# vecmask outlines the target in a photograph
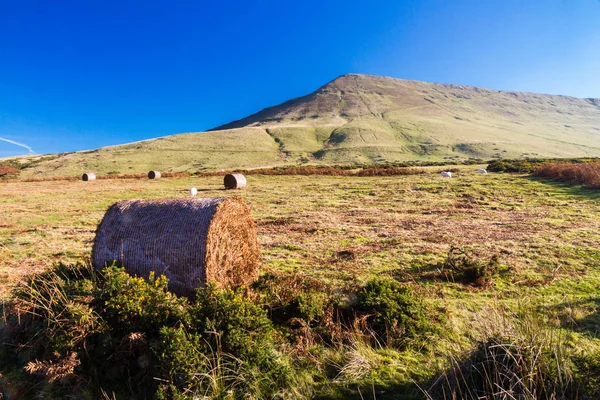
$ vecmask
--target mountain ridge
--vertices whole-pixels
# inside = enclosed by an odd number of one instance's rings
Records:
[[[435,161],[474,159],[539,157],[600,157],[600,99],[486,89],[473,86],[432,83],[371,75],[345,74],[334,79],[310,93],[261,110],[248,116],[204,132],[172,135],[146,141],[63,155],[37,164],[23,172],[24,177],[39,176],[78,175],[84,170],[92,170],[98,173],[137,173],[155,169],[174,172],[306,164],[360,164],[416,160]]]
[[[600,108],[600,98],[583,98],[566,95],[529,92],[525,92],[506,90],[498,90],[469,85],[434,83],[416,80],[412,80],[367,74],[347,73],[339,76],[320,87],[312,93],[294,98],[273,106],[266,107],[250,115],[207,130],[211,131],[231,129],[247,126],[255,121],[264,119],[265,116],[280,108],[294,104],[306,99],[310,99],[321,91],[341,80],[354,77],[372,79],[388,79],[392,81],[409,83],[422,84],[452,88],[472,90],[479,92],[484,91],[492,93],[505,93],[511,95],[515,94],[534,95],[549,96],[579,100],[584,100]]]

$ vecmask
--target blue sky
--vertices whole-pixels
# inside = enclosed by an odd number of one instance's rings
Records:
[[[263,108],[308,93],[344,73],[363,73],[434,82],[481,86],[494,89],[561,94],[583,97],[600,97],[600,0],[382,0],[360,1],[342,0],[150,1],[66,0],[62,1],[0,0],[0,157],[31,152],[48,153],[82,150],[184,132],[202,131],[248,115]]]

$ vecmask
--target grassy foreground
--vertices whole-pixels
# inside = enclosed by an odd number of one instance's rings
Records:
[[[594,397],[600,362],[600,318],[598,314],[600,275],[600,225],[598,192],[518,175],[499,174],[477,175],[474,167],[459,167],[451,180],[441,180],[438,167],[423,175],[386,177],[326,176],[251,176],[248,189],[240,193],[251,206],[258,228],[263,257],[262,286],[251,289],[250,301],[260,307],[277,337],[275,352],[293,377],[281,389],[288,397],[355,398],[475,398],[498,389],[485,386],[491,377],[504,377],[505,391],[518,398]],[[0,184],[0,277],[5,301],[14,301],[8,290],[27,273],[46,270],[57,263],[81,260],[89,255],[96,227],[108,205],[123,198],[185,197],[192,186],[208,197],[231,194],[221,190],[221,177],[159,179],[157,180],[108,180],[92,182],[41,182]],[[410,288],[409,304],[420,304],[437,329],[420,329],[412,340],[396,342],[392,338],[410,338],[411,325],[391,336],[390,329],[408,319],[388,311],[404,301],[384,294],[399,288]],[[352,319],[325,318],[322,310],[351,311]],[[335,293],[356,296],[349,306],[331,298]],[[382,288],[370,284],[375,277],[384,277],[393,285]],[[332,333],[332,320],[345,333],[337,338]],[[245,354],[233,349],[229,354],[243,361]],[[453,246],[461,250],[448,260],[448,255]],[[101,284],[93,295],[107,294]],[[281,287],[289,288],[289,293],[276,292]],[[292,310],[282,316],[277,310]],[[481,373],[472,374],[474,364]]]

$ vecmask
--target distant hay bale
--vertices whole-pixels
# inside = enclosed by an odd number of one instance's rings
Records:
[[[148,178],[151,179],[156,179],[161,178],[161,174],[160,171],[149,171],[148,174]]]
[[[82,180],[85,181],[92,181],[96,180],[96,176],[95,173],[91,172],[87,172],[82,175]]]
[[[196,188],[194,187],[190,189],[190,194],[192,197],[196,196],[198,192]]]
[[[126,200],[115,203],[107,211],[97,230],[92,255],[94,268],[100,269],[113,262],[123,266],[130,274],[147,278],[152,270],[157,276],[164,274],[169,280],[169,289],[176,294],[188,296],[192,295],[197,287],[213,281],[220,287],[248,285],[257,278],[259,263],[259,251],[255,226],[248,207],[240,197],[224,198],[199,198],[148,200]]]
[[[237,173],[233,173],[235,174],[229,174],[225,175],[224,180],[224,185],[226,189],[241,189],[246,187],[246,179],[243,174]]]

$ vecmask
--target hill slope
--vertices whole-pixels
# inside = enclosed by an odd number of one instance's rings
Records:
[[[266,166],[303,163],[365,163],[421,159],[430,160],[477,158],[558,157],[600,156],[600,99],[582,99],[564,96],[498,91],[466,86],[436,84],[383,77],[350,74],[339,77],[309,95],[291,100],[207,132],[175,135],[163,138],[91,151],[63,155],[24,171],[23,176],[40,175],[77,175],[86,169],[104,173],[142,172],[152,169],[175,171]]]

